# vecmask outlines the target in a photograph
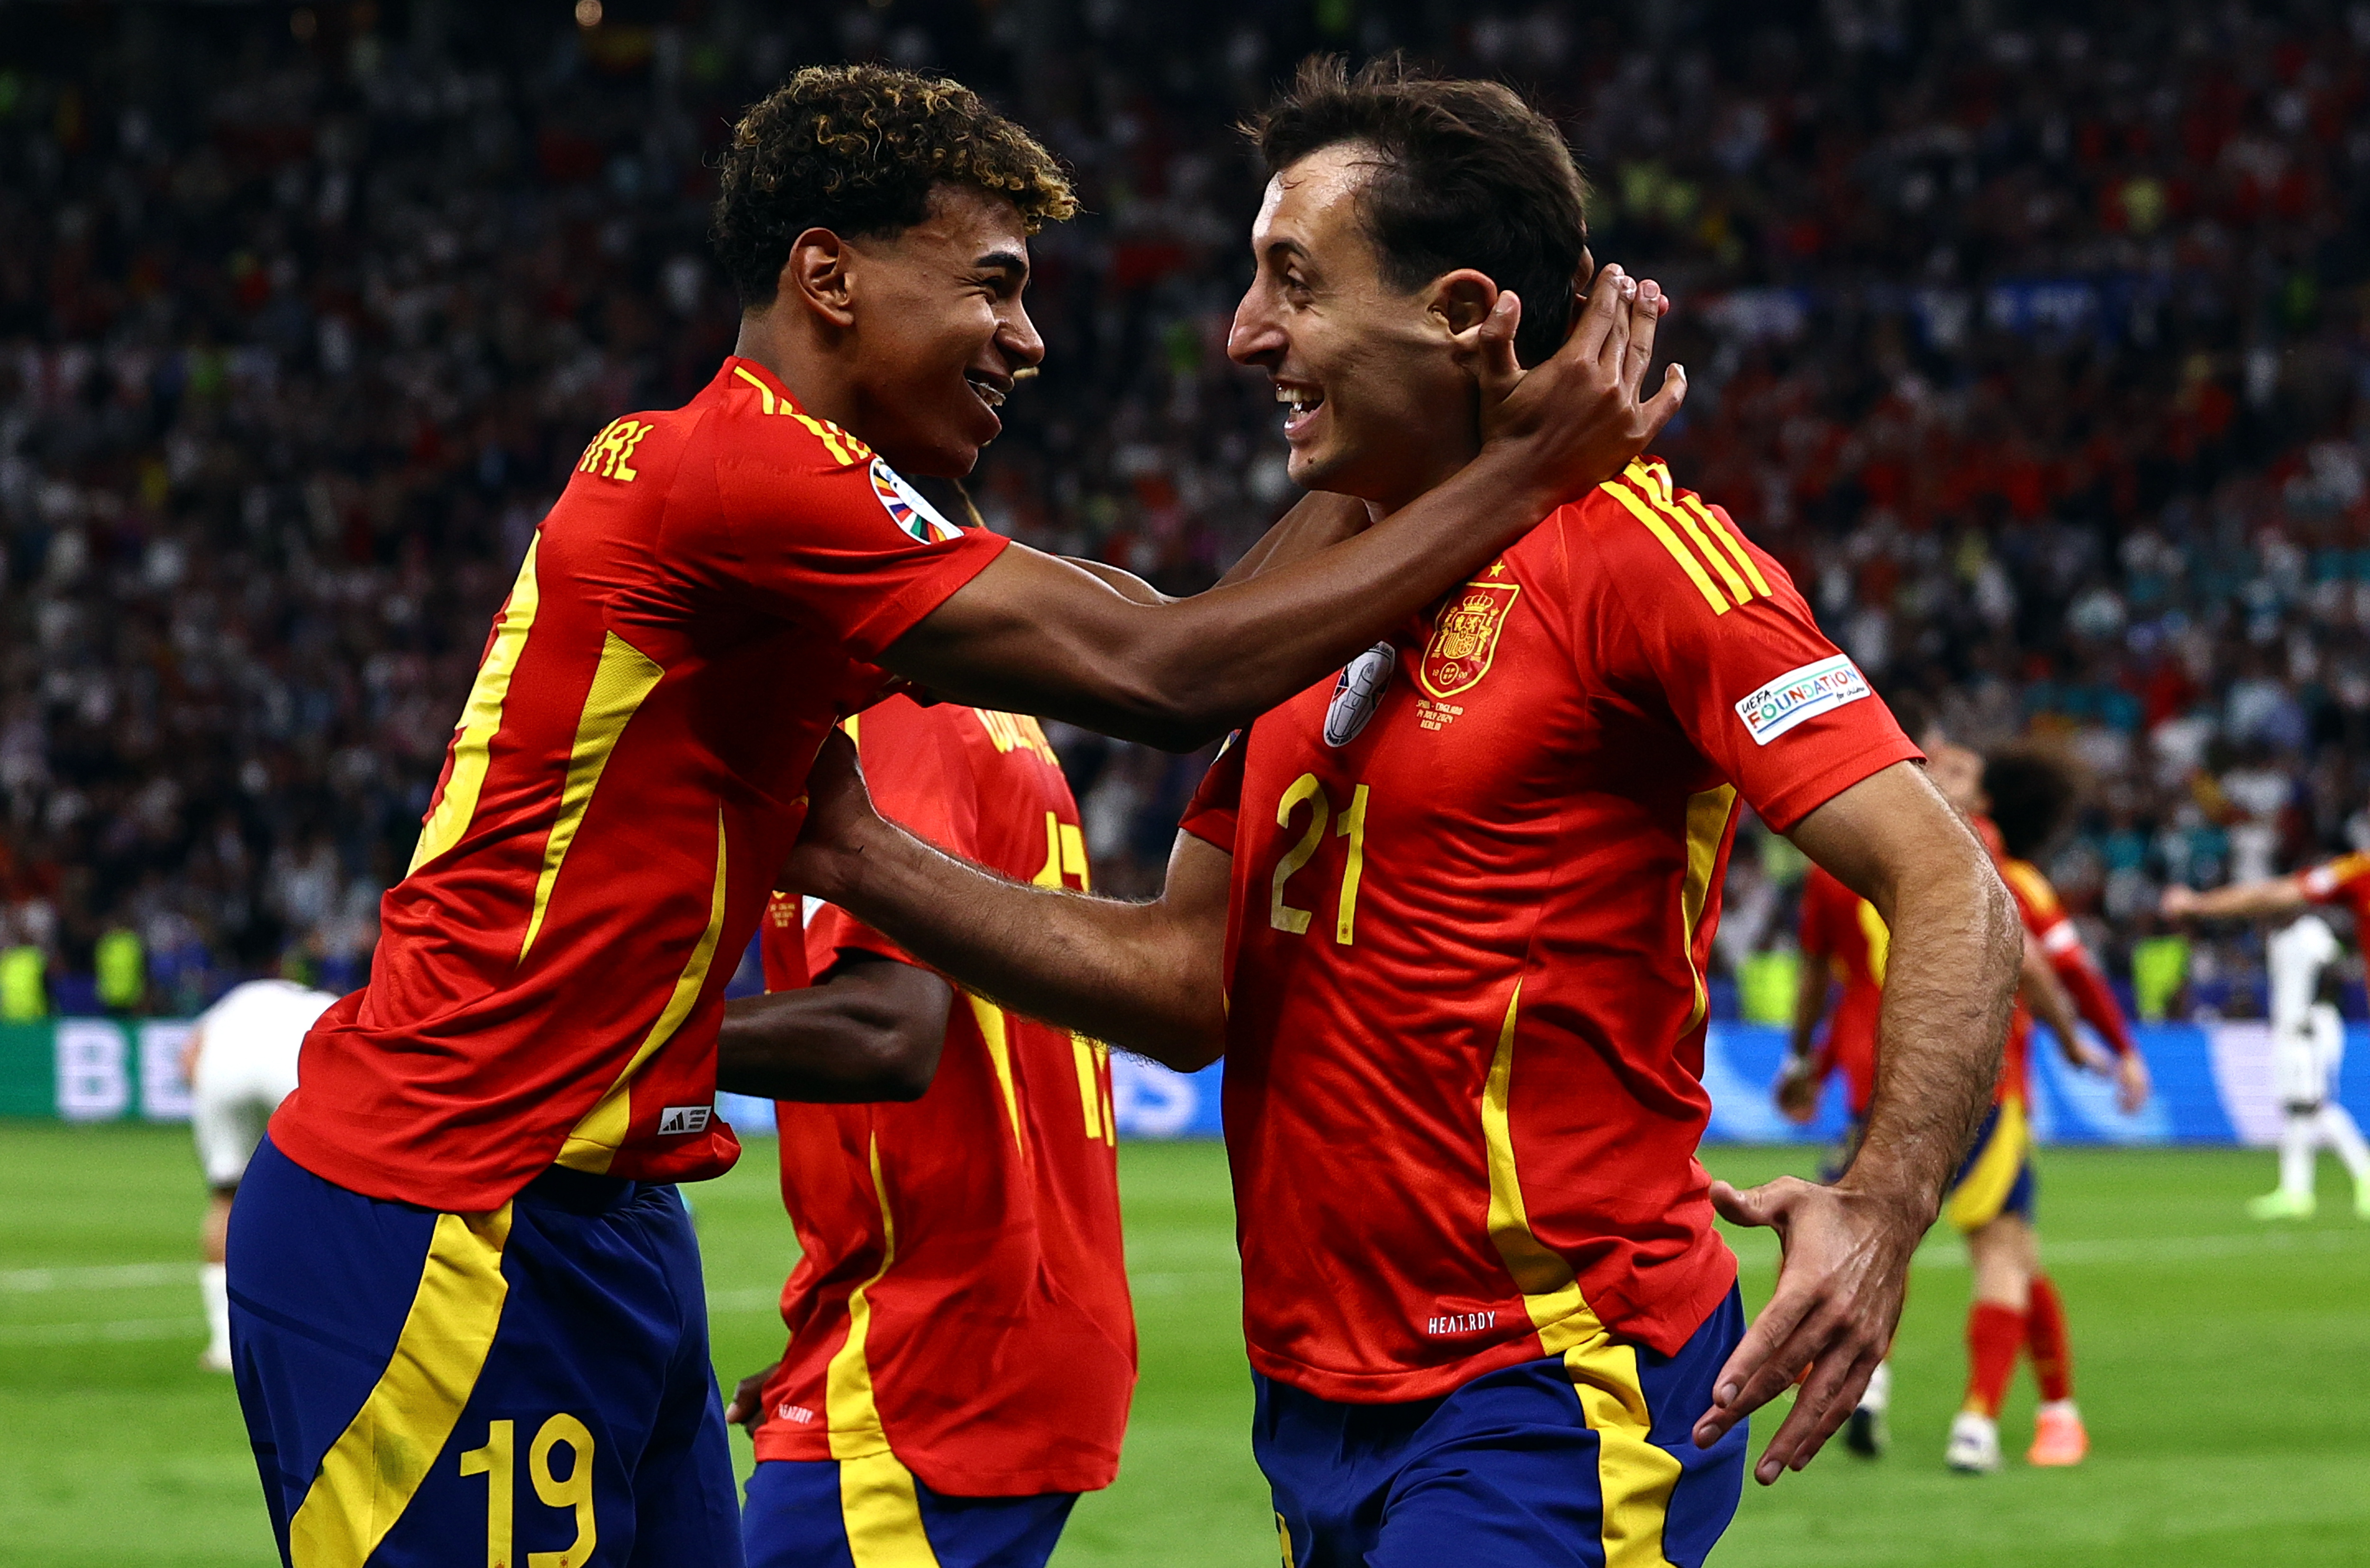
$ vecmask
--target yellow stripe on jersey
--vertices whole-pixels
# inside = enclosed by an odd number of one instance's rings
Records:
[[[2061,913],[2061,905],[2053,887],[2042,874],[2029,862],[2016,859],[2002,860],[1999,868],[2003,876],[2015,889],[2021,894],[2037,914],[2045,920]]]
[[[1770,595],[1773,591],[1765,577],[1731,526],[1722,508],[1707,507],[1697,496],[1689,494],[1681,498],[1681,504],[1700,518],[1708,531],[1717,538],[1761,595]]]
[[[508,1204],[487,1214],[437,1216],[418,1286],[387,1365],[351,1421],[329,1448],[289,1528],[289,1556],[297,1568],[362,1568],[408,1506],[449,1439],[483,1368],[500,1323],[508,1288],[500,1265],[512,1212]]]
[[[1718,574],[1737,603],[1742,605],[1754,596],[1752,589],[1720,550],[1715,546],[1699,527],[1696,519],[1687,510],[1665,501],[1657,503],[1662,512],[1679,524],[1704,559],[1708,561]]]
[[[1685,572],[1716,614],[1725,614],[1731,607],[1689,547],[1676,536],[1651,502],[1619,481],[1605,481],[1599,487],[1615,498],[1647,528]]]
[[[518,960],[523,963],[539,933],[557,879],[609,759],[627,723],[664,674],[664,669],[613,632],[607,632],[598,665],[581,714],[563,787],[558,814],[550,830]]]
[[[1085,1136],[1089,1142],[1106,1140],[1106,1132],[1102,1116],[1102,1103],[1098,1070],[1097,1041],[1073,1031],[1074,1061],[1081,1101]]]
[[[1675,1459],[1649,1441],[1652,1419],[1638,1373],[1634,1350],[1615,1342],[1587,1303],[1567,1262],[1538,1241],[1529,1225],[1511,1131],[1510,1100],[1521,988],[1518,982],[1510,1000],[1484,1090],[1481,1110],[1490,1187],[1488,1224],[1492,1241],[1519,1289],[1546,1354],[1562,1356],[1589,1426],[1599,1434],[1599,1479],[1603,1503],[1602,1538],[1607,1568],[1670,1568],[1662,1550],[1663,1520],[1681,1467]]]
[[[992,1065],[1018,1146],[1025,1155],[1026,1148],[1011,1062],[1008,1021],[1003,1010],[975,994],[965,993],[989,1055]]]
[[[458,844],[473,818],[489,765],[490,741],[500,727],[512,679],[540,606],[535,566],[540,532],[532,540],[499,621],[490,647],[474,681],[452,744],[452,764],[445,784],[423,827],[407,872],[407,876]]]
[[[733,371],[736,377],[745,382],[756,390],[761,399],[762,411],[769,416],[777,413],[777,400],[772,391],[760,378],[754,374],[744,366],[736,366]]]
[[[826,1366],[826,1436],[832,1456],[838,1463],[844,1526],[855,1568],[938,1568],[938,1561],[924,1530],[914,1478],[892,1450],[877,1405],[869,1361],[869,1293],[896,1262],[896,1229],[875,1136],[869,1145],[869,1168],[881,1219],[884,1255],[877,1270],[849,1293],[847,1337]]]
[[[1724,784],[1688,796],[1685,816],[1686,864],[1681,889],[1683,947],[1694,989],[1694,1001],[1686,1026],[1691,1030],[1708,1013],[1708,991],[1693,951],[1696,930],[1708,895],[1714,865],[1733,807],[1736,792],[1732,785]]]
[[[620,1074],[589,1114],[569,1132],[555,1162],[595,1173],[606,1173],[616,1151],[627,1136],[631,1121],[631,1081],[648,1060],[673,1036],[696,1003],[712,966],[724,919],[728,874],[728,851],[722,812],[718,813],[717,853],[708,922],[660,1014]]]
[[[838,463],[844,465],[851,465],[865,460],[869,451],[834,424],[817,419],[797,409],[786,408],[800,424],[820,440]]]
[[[1511,1082],[1521,990],[1519,981],[1512,994],[1485,1086],[1480,1110],[1490,1176],[1489,1230],[1492,1242],[1524,1298],[1525,1307],[1547,1355],[1558,1354],[1605,1331],[1582,1297],[1574,1276],[1564,1259],[1540,1242],[1530,1229],[1511,1132]]]

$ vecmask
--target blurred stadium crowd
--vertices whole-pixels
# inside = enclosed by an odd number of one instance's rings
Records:
[[[1787,564],[1827,625],[1887,692],[1918,692],[1959,738],[1987,747],[2030,734],[2067,750],[2088,776],[2084,813],[2051,869],[2120,977],[2167,878],[2206,886],[2370,839],[2370,5],[1860,0],[1528,6],[1414,0],[1213,0],[1189,8],[1095,0],[880,0],[782,6],[696,0],[533,5],[58,6],[0,2],[0,1004],[20,1009],[36,975],[51,1006],[178,1010],[283,959],[337,988],[363,973],[379,892],[405,864],[492,611],[582,442],[617,412],[687,397],[731,347],[735,307],[702,242],[711,155],[738,109],[803,62],[872,55],[960,74],[1034,127],[1076,171],[1088,214],[1038,241],[1032,304],[1052,352],[972,486],[989,524],[1042,547],[1116,560],[1179,592],[1203,586],[1290,499],[1272,401],[1223,351],[1259,180],[1232,126],[1307,51],[1386,52],[1523,83],[1565,121],[1593,178],[1594,252],[1662,279],[1680,302],[1665,347],[1694,372],[1691,404],[1662,452]],[[1102,888],[1150,886],[1200,762],[1064,734]],[[1786,943],[1791,863],[1760,835],[1740,847],[1722,950],[1733,967]],[[2235,933],[2196,950],[2192,997],[2247,1011],[2255,961]]]

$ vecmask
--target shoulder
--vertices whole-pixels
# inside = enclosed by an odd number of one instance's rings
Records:
[[[1576,554],[1588,557],[1603,583],[1637,607],[1670,602],[1716,618],[1791,589],[1776,563],[1752,544],[1725,509],[1674,483],[1665,462],[1650,454],[1633,461],[1622,475],[1568,502],[1550,521]]]

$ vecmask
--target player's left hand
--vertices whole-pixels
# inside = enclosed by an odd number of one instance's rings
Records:
[[[741,1425],[753,1436],[763,1416],[762,1399],[764,1386],[778,1368],[778,1361],[740,1379],[724,1411],[728,1424]]]
[[[1714,1403],[1693,1428],[1697,1446],[1707,1448],[1755,1410],[1801,1379],[1793,1405],[1754,1468],[1756,1481],[1767,1486],[1787,1470],[1801,1470],[1847,1418],[1889,1348],[1904,1301],[1908,1261],[1931,1219],[1897,1196],[1822,1185],[1787,1175],[1743,1192],[1715,1180],[1709,1195],[1720,1214],[1734,1224],[1773,1228],[1781,1241],[1781,1265],[1775,1292],[1715,1379]]]
[[[2116,1080],[2118,1109],[2125,1116],[2136,1115],[2146,1104],[2152,1090],[2152,1082],[2147,1067],[2135,1048],[2117,1059],[2111,1069]]]

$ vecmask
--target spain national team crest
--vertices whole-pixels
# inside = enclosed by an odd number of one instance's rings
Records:
[[[1489,673],[1506,618],[1521,590],[1518,584],[1474,580],[1455,589],[1441,610],[1418,667],[1419,681],[1432,697],[1444,700],[1473,688]]]
[[[869,465],[869,478],[877,498],[897,527],[921,543],[931,544],[957,538],[961,531],[944,518],[917,491],[877,456]]]

